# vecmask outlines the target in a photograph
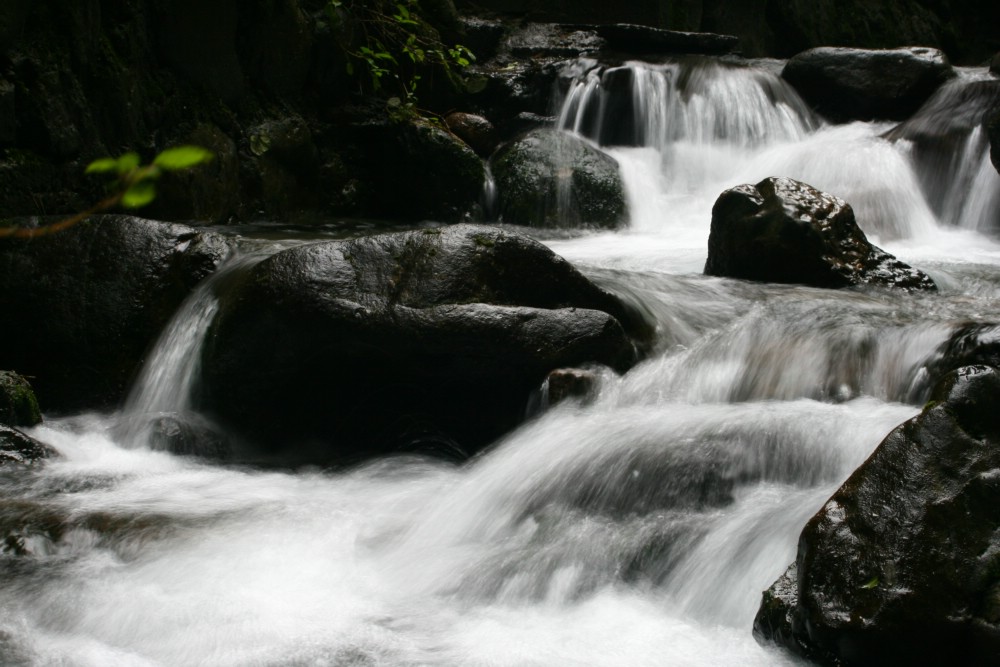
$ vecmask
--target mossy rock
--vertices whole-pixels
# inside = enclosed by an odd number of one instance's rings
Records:
[[[17,373],[10,371],[0,371],[0,424],[6,424],[12,426],[34,426],[42,421],[41,413],[34,392],[27,380]]]

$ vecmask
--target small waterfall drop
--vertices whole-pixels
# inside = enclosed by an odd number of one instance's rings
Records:
[[[201,367],[201,353],[208,330],[219,308],[220,302],[218,291],[221,285],[236,272],[259,260],[257,256],[239,255],[231,258],[213,274],[196,287],[174,315],[153,347],[136,380],[122,410],[122,426],[116,430],[117,439],[127,445],[170,449],[197,454],[199,435],[209,435],[213,428],[204,417],[193,410],[192,403]],[[209,446],[216,451],[221,446],[217,439],[209,437]]]

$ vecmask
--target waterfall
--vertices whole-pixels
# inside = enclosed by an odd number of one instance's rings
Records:
[[[658,337],[648,358],[624,375],[596,368],[591,396],[542,405],[521,425],[481,455],[461,465],[415,457],[387,458],[344,470],[265,470],[232,466],[159,445],[148,423],[163,414],[212,432],[196,415],[199,349],[226,297],[226,283],[261,255],[241,255],[196,289],[153,348],[123,412],[50,418],[29,432],[62,454],[38,469],[0,471],[0,663],[19,665],[400,665],[472,666],[801,665],[797,659],[754,642],[749,629],[762,592],[793,562],[800,529],[894,426],[918,413],[929,392],[928,370],[961,322],[1000,321],[1000,245],[976,231],[995,227],[996,175],[983,160],[983,134],[973,127],[932,165],[915,137],[892,137],[888,123],[821,124],[768,65],[737,66],[697,59],[665,64],[628,63],[612,67],[580,60],[561,106],[559,128],[585,136],[619,161],[629,201],[631,226],[617,232],[560,232],[546,243],[595,281],[649,315]],[[897,254],[932,273],[942,291],[930,294],[759,284],[702,275],[712,206],[722,189],[776,175],[799,178],[854,204],[862,227]],[[944,120],[922,115],[931,130]],[[267,252],[304,240],[292,237]]]
[[[219,454],[224,446],[212,433],[213,427],[205,417],[194,410],[192,404],[201,366],[201,353],[207,332],[220,306],[219,288],[235,273],[260,260],[260,255],[236,255],[195,288],[171,319],[154,345],[130,391],[122,411],[120,426],[115,429],[116,437],[128,446],[164,448],[182,453],[201,454]]]

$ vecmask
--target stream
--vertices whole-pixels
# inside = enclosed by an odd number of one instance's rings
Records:
[[[630,144],[605,147],[623,168],[630,222],[622,231],[539,236],[595,281],[638,306],[658,324],[655,352],[622,377],[600,370],[597,395],[588,402],[569,401],[540,412],[481,455],[461,465],[412,456],[392,457],[347,470],[271,471],[224,465],[152,448],[141,415],[188,412],[198,381],[198,347],[224,293],[225,271],[196,290],[160,339],[126,405],[119,412],[52,417],[26,432],[58,449],[61,456],[27,473],[0,469],[0,523],[28,516],[33,527],[0,547],[0,665],[96,666],[211,665],[767,666],[804,664],[776,648],[758,646],[750,632],[761,594],[794,560],[798,534],[807,520],[895,426],[918,413],[930,392],[923,367],[962,321],[1000,321],[1000,244],[989,236],[1000,220],[1000,175],[990,167],[986,137],[974,130],[962,147],[963,168],[931,173],[914,159],[909,143],[883,140],[889,123],[823,124],[775,74],[772,62],[743,68],[703,61],[660,65],[629,63],[635,116]],[[874,243],[933,276],[939,293],[820,289],[746,282],[702,276],[713,203],[723,189],[785,175],[840,196],[855,207],[859,224]],[[599,64],[583,62],[559,112],[559,126],[600,143],[603,110],[611,107]],[[257,239],[239,262],[250,262],[287,244]],[[938,95],[947,95],[979,76],[970,70]]]

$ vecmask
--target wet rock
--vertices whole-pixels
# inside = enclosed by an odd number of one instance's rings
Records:
[[[229,252],[227,242],[216,235],[180,225],[115,215],[94,217],[61,232],[33,239],[0,239],[0,309],[6,320],[0,331],[0,367],[14,368],[31,377],[37,394],[46,409],[53,411],[110,406],[120,401],[148,349],[183,300],[200,280],[212,272]]]
[[[933,388],[947,374],[965,366],[982,365],[1000,369],[1000,325],[993,323],[969,322],[958,326],[950,337],[937,351],[933,359],[926,364],[927,383]]]
[[[562,368],[551,371],[545,381],[547,403],[551,406],[572,398],[585,399],[592,397],[598,378],[594,372],[587,370],[575,368]]]
[[[0,424],[12,426],[34,426],[42,421],[41,414],[36,397],[29,383],[23,376],[11,371],[0,371]]]
[[[997,107],[987,115],[985,123],[991,147],[991,160],[995,168],[1000,172],[1000,107]]]
[[[598,26],[594,27],[595,32],[606,41],[607,48],[631,54],[657,54],[661,53],[692,54],[711,54],[716,55],[730,53],[737,49],[740,40],[735,36],[710,33],[667,30],[641,25],[619,23]]]
[[[820,113],[835,121],[885,119],[902,120],[913,113],[946,81],[956,75],[946,56],[937,49],[918,47],[873,50],[838,47],[818,47],[799,53],[788,61],[781,76],[795,87],[805,100]]]
[[[204,408],[267,453],[286,458],[301,454],[315,461],[351,460],[410,447],[415,434],[432,434],[436,442],[450,442],[466,453],[479,449],[522,420],[529,395],[552,369],[594,361],[623,370],[636,360],[635,341],[649,341],[650,330],[643,320],[611,295],[598,288],[545,247],[522,236],[483,226],[458,226],[316,244],[281,252],[253,268],[223,305],[207,341],[204,357]]]
[[[445,117],[445,122],[449,130],[465,142],[481,157],[488,157],[499,144],[499,140],[496,129],[490,121],[480,115],[462,112],[452,112]]]
[[[740,185],[721,194],[713,208],[705,274],[710,275],[778,283],[793,283],[832,288],[865,285],[924,290],[937,289],[929,277],[869,243],[855,221],[853,209],[844,200],[789,178],[768,178],[755,185]]]
[[[11,465],[29,465],[56,455],[55,450],[14,428],[0,423],[0,467]]]
[[[116,438],[133,446],[147,446],[151,449],[170,452],[174,454],[217,459],[225,459],[231,457],[233,445],[224,433],[203,416],[193,413],[164,412],[151,414],[138,414],[127,417],[118,427],[115,432]]]
[[[547,227],[588,226],[614,229],[625,223],[627,211],[622,179],[617,161],[577,136],[554,130],[536,130],[500,148],[491,160],[492,170],[497,184],[501,219],[507,223]]]
[[[562,57],[578,57],[585,54],[599,52],[605,45],[605,40],[600,37],[592,26],[579,26],[544,23],[529,23],[509,35],[503,48],[515,57],[557,56]]]
[[[1000,652],[1000,423],[993,406],[1000,397],[1000,377],[995,369],[975,365],[958,370],[944,379],[921,414],[895,429],[807,524],[799,540],[795,591],[792,600],[787,580],[763,599],[785,599],[782,605],[764,604],[754,627],[760,639],[774,641],[824,664],[859,666],[893,664],[922,665],[995,665]],[[780,607],[792,609],[784,621]]]

